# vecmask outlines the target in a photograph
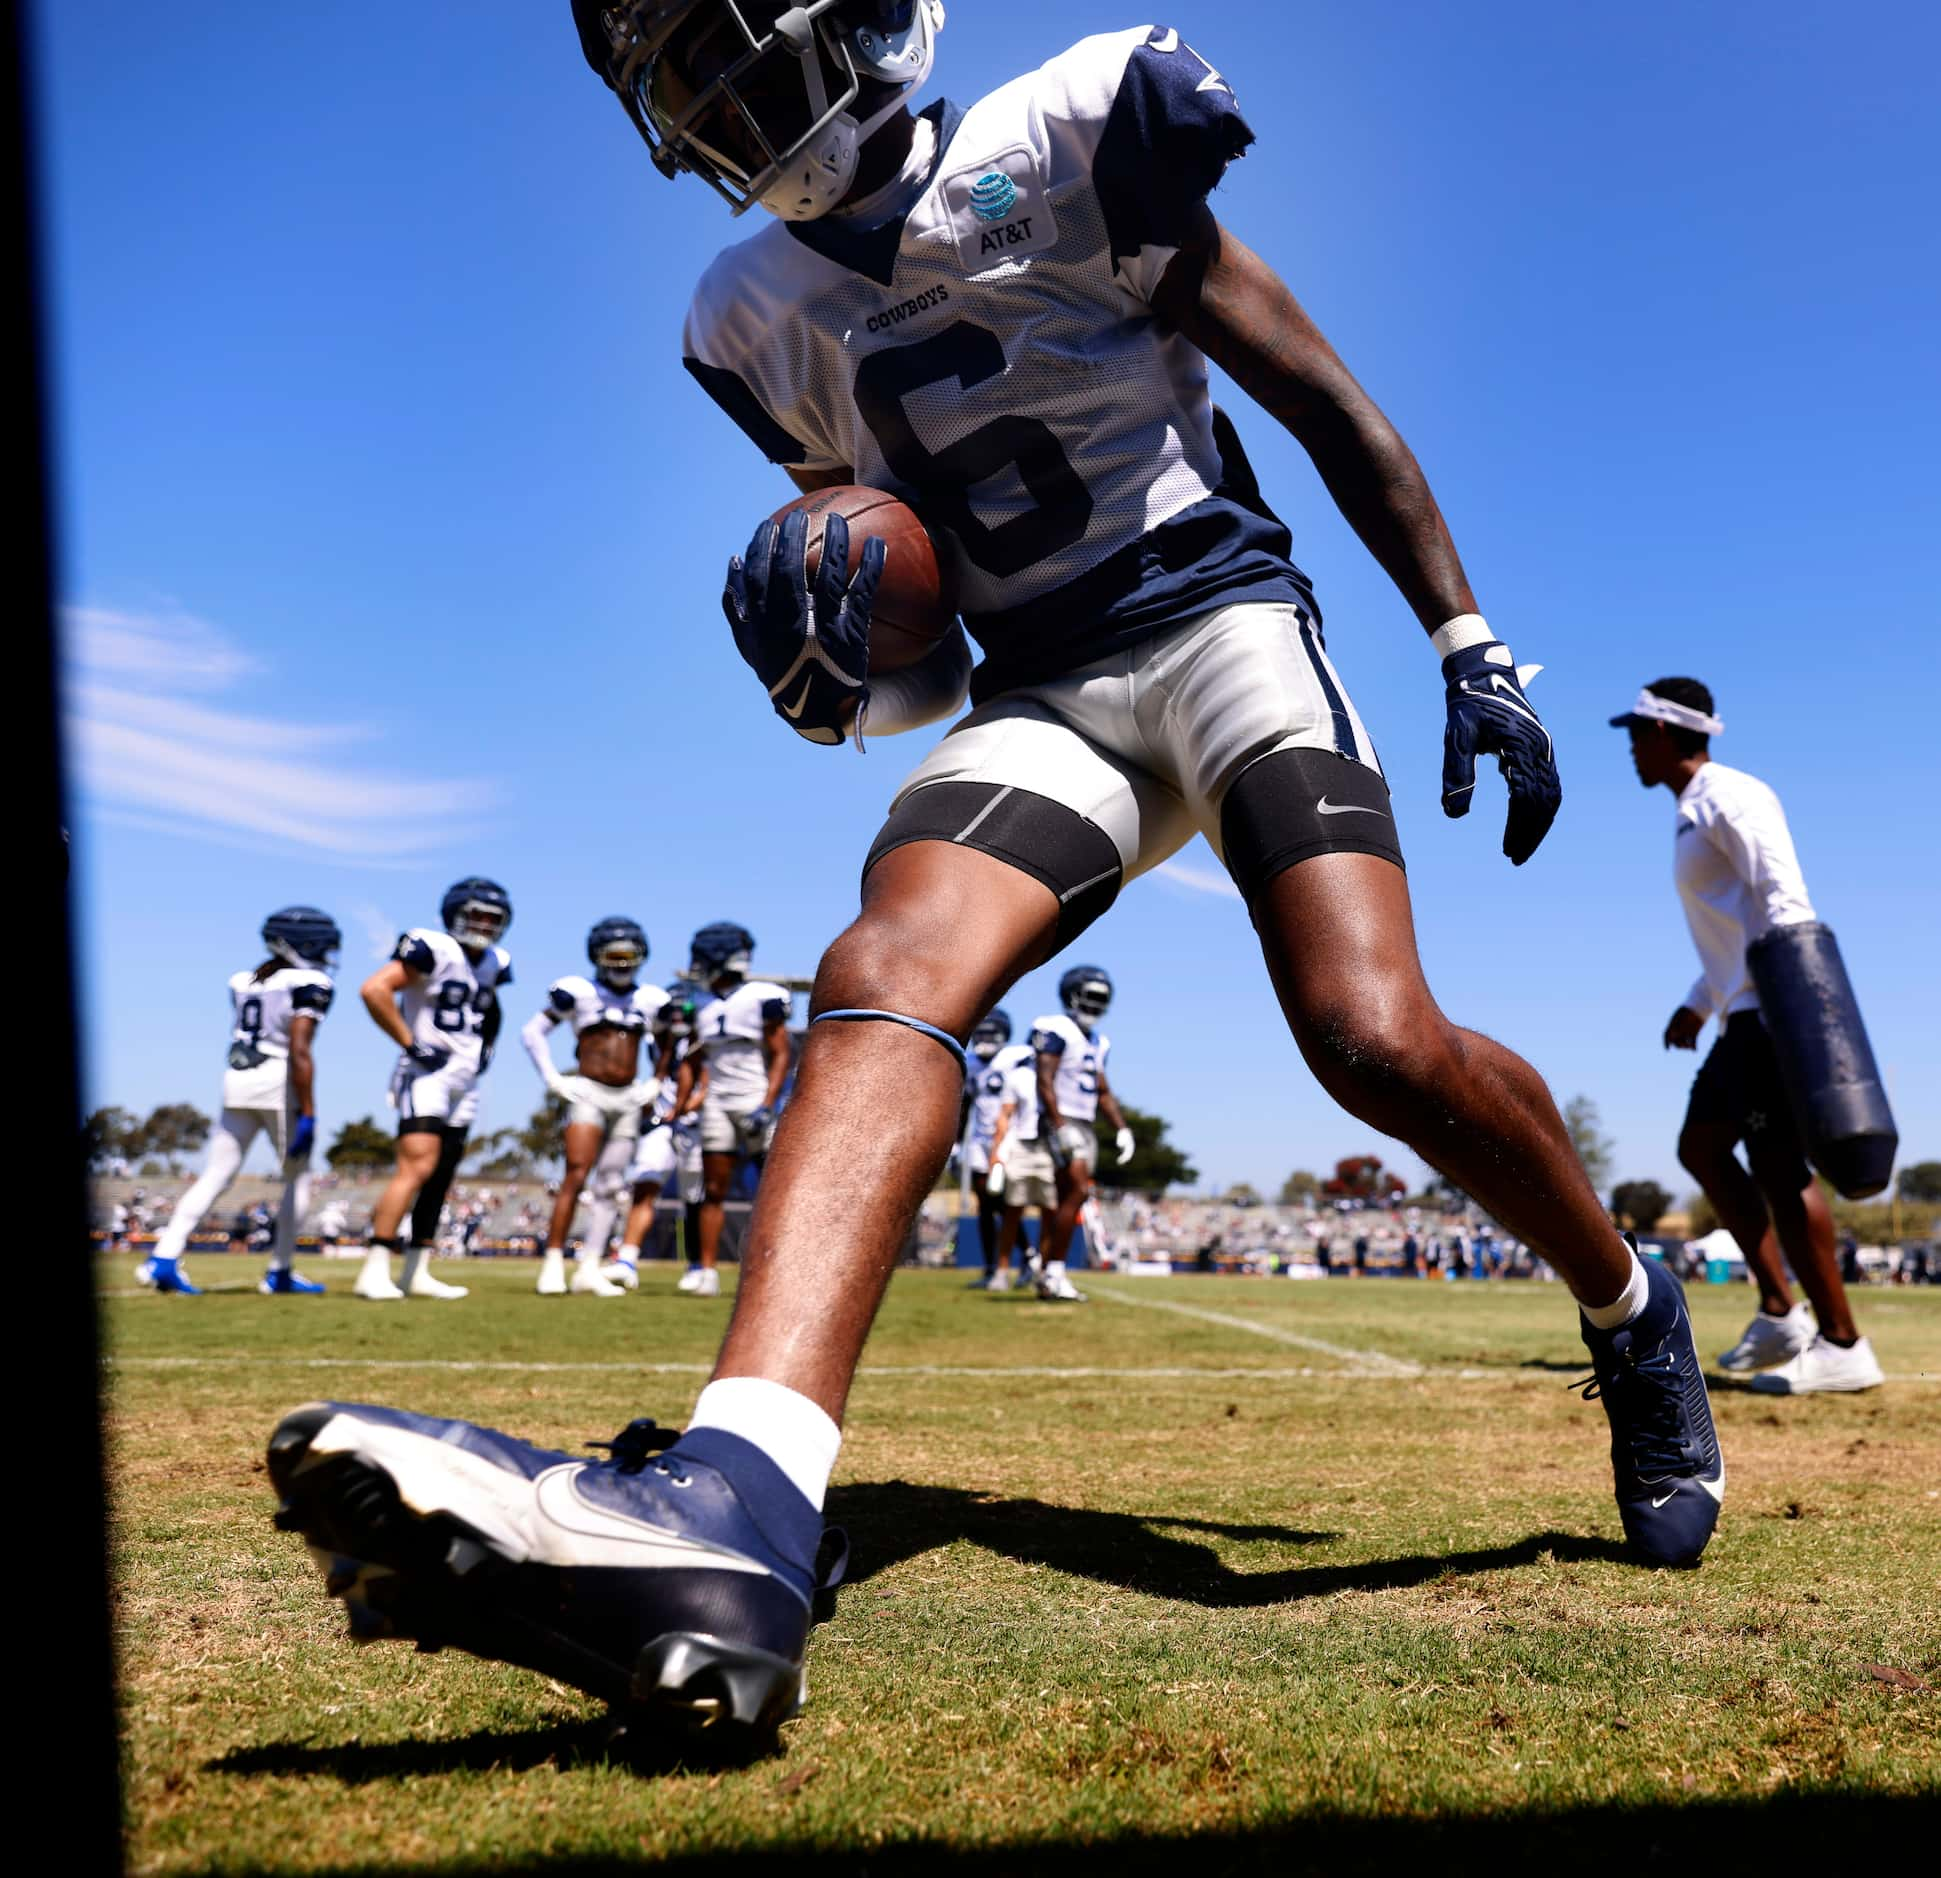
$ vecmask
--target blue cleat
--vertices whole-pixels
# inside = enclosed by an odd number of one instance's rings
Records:
[[[611,1443],[604,1461],[540,1448],[488,1428],[381,1407],[319,1402],[286,1415],[269,1443],[268,1468],[282,1502],[276,1525],[303,1534],[359,1639],[405,1638],[430,1651],[447,1645],[562,1680],[610,1704],[618,1722],[650,1735],[702,1736],[729,1753],[762,1743],[802,1705],[802,1661],[816,1594],[839,1581],[846,1546],[759,1448],[718,1430],[675,1434],[638,1420]]]
[[[180,1270],[178,1260],[150,1260],[148,1282],[156,1292],[163,1294],[202,1295],[200,1288],[193,1285]]]
[[[269,1269],[262,1275],[258,1288],[264,1295],[325,1295],[327,1288],[321,1283],[306,1279],[287,1269]]]
[[[1649,1295],[1641,1315],[1617,1330],[1601,1331],[1582,1321],[1582,1333],[1595,1373],[1580,1386],[1586,1398],[1601,1400],[1610,1426],[1618,1508],[1628,1542],[1650,1564],[1685,1568],[1697,1563],[1716,1525],[1724,1494],[1725,1471],[1682,1288],[1671,1273],[1655,1261],[1645,1261]]]

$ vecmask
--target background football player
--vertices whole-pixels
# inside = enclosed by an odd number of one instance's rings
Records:
[[[695,379],[801,488],[862,482],[914,500],[957,573],[965,618],[987,652],[970,712],[905,783],[866,862],[860,915],[821,960],[801,1074],[763,1174],[729,1331],[686,1433],[654,1462],[573,1463],[481,1428],[341,1404],[298,1410],[274,1436],[270,1467],[298,1528],[407,1574],[392,1608],[439,1610],[458,1554],[338,1529],[329,1479],[381,1475],[417,1508],[456,1516],[465,1533],[544,1526],[547,1566],[465,1577],[474,1648],[532,1659],[529,1614],[542,1606],[564,1674],[650,1710],[708,1693],[718,1728],[764,1731],[798,1702],[827,1485],[858,1356],[910,1228],[956,1134],[968,1031],[1017,978],[1073,942],[1133,878],[1204,831],[1238,883],[1293,1036],[1323,1085],[1358,1119],[1404,1141],[1553,1263],[1582,1312],[1626,1537],[1652,1563],[1695,1563],[1716,1524],[1724,1472],[1680,1289],[1617,1234],[1538,1075],[1506,1049],[1447,1020],[1425,985],[1387,789],[1280,526],[1216,441],[1209,358],[1303,443],[1332,496],[1413,609],[1440,662],[1446,708],[1444,809],[1467,812],[1479,753],[1498,756],[1509,785],[1508,858],[1529,859],[1561,803],[1552,750],[1509,650],[1486,626],[1426,478],[1405,445],[1272,271],[1215,221],[1206,197],[1254,138],[1224,77],[1168,28],[1090,38],[970,107],[903,108],[929,70],[942,9],[927,0],[573,0],[583,51],[669,174],[693,172],[739,209],[759,202],[780,218],[718,256],[695,296],[684,347]],[[789,727],[821,746],[934,719],[961,701],[966,652],[954,639],[889,682],[868,673],[869,612],[887,553],[829,518],[813,583],[802,511],[759,526],[723,594],[736,645]],[[625,1521],[642,1537],[628,1592],[590,1607],[564,1594]],[[547,1511],[597,1505],[597,1541]]]
[[[641,1111],[655,1096],[657,1083],[641,1077],[643,1044],[668,996],[661,988],[637,982],[649,950],[645,930],[632,919],[616,916],[598,921],[588,933],[587,948],[593,978],[568,973],[549,986],[546,1004],[522,1027],[521,1038],[549,1092],[568,1104],[563,1137],[564,1172],[555,1199],[536,1290],[542,1295],[565,1295],[569,1289],[563,1247],[583,1190],[592,1175],[588,1226],[569,1288],[575,1295],[622,1296],[627,1288],[604,1275],[600,1268],[640,1132]],[[551,1055],[550,1034],[561,1022],[571,1023],[576,1039],[576,1073],[562,1076]]]
[[[298,1276],[292,1268],[297,1229],[307,1208],[310,1160],[315,1132],[314,1035],[334,997],[331,976],[342,937],[332,918],[312,907],[294,906],[270,914],[260,933],[270,955],[254,968],[234,973],[228,981],[232,1017],[221,1109],[204,1172],[183,1195],[138,1277],[163,1292],[194,1294],[197,1290],[180,1268],[189,1237],[233,1181],[259,1132],[268,1136],[285,1176],[262,1292],[274,1294],[321,1293],[325,1286]]]
[[[748,978],[755,941],[746,929],[728,921],[704,926],[694,936],[689,975],[706,984],[713,995],[696,1014],[692,1053],[708,1078],[699,1106],[703,1193],[698,1216],[699,1264],[682,1277],[678,1289],[710,1297],[720,1292],[717,1265],[727,1195],[739,1162],[765,1155],[793,1055],[787,1027],[791,999],[783,986]]]
[[[1130,1159],[1135,1143],[1108,1083],[1105,1066],[1111,1043],[1097,1028],[1112,1001],[1113,987],[1108,973],[1096,966],[1076,966],[1063,973],[1058,988],[1064,1012],[1038,1019],[1029,1038],[1035,1057],[1041,1125],[1057,1164],[1058,1204],[1047,1230],[1038,1282],[1040,1296],[1069,1302],[1080,1299],[1067,1274],[1066,1263],[1072,1236],[1091,1192],[1099,1153],[1094,1119],[1102,1112],[1116,1130],[1115,1148],[1119,1165]]]
[[[694,1116],[706,1093],[706,1068],[691,1054],[696,1016],[706,989],[687,980],[676,980],[655,1018],[655,1094],[626,1178],[631,1200],[620,1249],[611,1276],[631,1290],[637,1288],[640,1251],[653,1230],[656,1207],[668,1184],[679,1179],[678,1194],[692,1209],[702,1199],[703,1185],[698,1127]]]
[[[988,1286],[996,1269],[996,1249],[1002,1202],[990,1189],[992,1156],[996,1143],[996,1122],[1004,1091],[1003,1075],[992,1066],[995,1058],[1010,1042],[1013,1027],[1009,1014],[999,1008],[980,1021],[972,1031],[966,1069],[964,1118],[960,1142],[966,1181],[977,1205],[977,1225],[984,1268],[983,1283]]]
[[[388,1092],[399,1118],[396,1170],[373,1208],[370,1249],[353,1290],[359,1298],[388,1302],[405,1296],[456,1301],[467,1289],[439,1281],[426,1268],[446,1193],[456,1172],[502,1020],[500,992],[513,981],[510,956],[498,942],[512,923],[512,903],[503,887],[480,876],[455,882],[440,903],[444,929],[415,928],[400,936],[391,959],[363,982],[360,995],[376,1026],[402,1048]],[[389,1261],[407,1211],[412,1213],[413,1232],[400,1284],[392,1282]]]
[[[1024,1215],[1028,1207],[1038,1210],[1041,1248],[1048,1236],[1058,1200],[1056,1165],[1042,1127],[1036,1055],[1028,1043],[1008,1046],[994,1058],[992,1068],[1001,1086],[988,1188],[1000,1207],[1000,1225],[990,1289],[1001,1293],[1012,1289],[1012,1258],[1023,1242]],[[1035,1280],[1043,1275],[1042,1253],[1028,1253],[1025,1268]]]

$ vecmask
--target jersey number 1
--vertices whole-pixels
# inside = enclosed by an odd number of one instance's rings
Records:
[[[941,450],[932,452],[917,438],[902,401],[913,391],[953,378],[964,392],[1004,372],[1006,363],[1001,342],[992,331],[962,320],[920,341],[871,354],[857,369],[855,402],[897,478],[916,489],[926,518],[952,530],[975,566],[996,577],[1010,577],[1084,538],[1094,503],[1055,433],[1042,420],[1013,413],[994,419]],[[1037,507],[992,526],[973,512],[970,489],[1012,467]]]

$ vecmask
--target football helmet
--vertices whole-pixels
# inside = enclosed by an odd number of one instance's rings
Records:
[[[1087,965],[1073,967],[1063,974],[1059,982],[1059,997],[1067,1012],[1088,1032],[1105,1015],[1111,1004],[1114,988],[1109,974],[1102,968]]]
[[[655,1014],[654,1023],[657,1032],[677,1038],[691,1037],[699,1008],[711,995],[705,986],[684,978],[669,986],[667,1000]]]
[[[994,1010],[977,1024],[971,1033],[970,1050],[982,1061],[989,1062],[999,1049],[1009,1042],[1013,1033],[1012,1021],[1002,1008]]]
[[[815,220],[838,204],[854,180],[861,147],[927,79],[945,12],[940,0],[584,0],[572,0],[575,22],[587,62],[617,96],[665,177],[686,170],[704,179],[738,215],[757,202],[785,221]]]
[[[589,932],[587,942],[588,957],[600,978],[616,988],[630,986],[649,955],[647,935],[637,921],[621,916],[613,916],[597,922]]]
[[[512,918],[512,903],[504,887],[484,877],[468,877],[449,887],[441,903],[441,914],[446,930],[464,946],[483,948],[496,943],[509,928]]]
[[[260,935],[271,954],[290,965],[334,969],[342,942],[341,932],[330,916],[315,908],[301,905],[280,909],[266,918]]]
[[[748,930],[732,922],[716,922],[699,929],[693,936],[689,975],[711,987],[726,978],[745,979],[751,967],[755,938]]]

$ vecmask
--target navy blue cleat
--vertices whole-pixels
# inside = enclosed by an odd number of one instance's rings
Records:
[[[727,1754],[759,1748],[804,1700],[803,1655],[816,1595],[839,1580],[844,1547],[833,1528],[825,1541],[821,1515],[757,1447],[717,1430],[675,1434],[638,1420],[609,1444],[605,1461],[544,1449],[484,1427],[381,1407],[320,1402],[287,1414],[271,1438],[267,1463],[282,1504],[275,1523],[306,1538],[357,1639],[405,1638],[430,1651],[448,1646],[554,1677],[609,1703],[622,1730],[653,1740],[697,1738]]]
[[[327,1288],[321,1283],[307,1279],[288,1269],[273,1269],[265,1272],[259,1282],[258,1290],[265,1295],[325,1295]]]
[[[1715,1528],[1724,1494],[1725,1473],[1698,1354],[1681,1286],[1661,1264],[1645,1260],[1649,1295],[1641,1315],[1616,1330],[1602,1331],[1579,1319],[1595,1374],[1579,1386],[1587,1399],[1600,1399],[1609,1423],[1618,1508],[1628,1542],[1648,1563],[1686,1568],[1697,1563]]]

